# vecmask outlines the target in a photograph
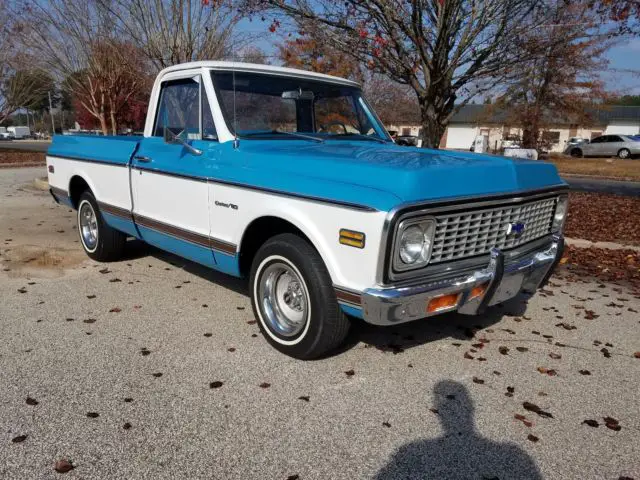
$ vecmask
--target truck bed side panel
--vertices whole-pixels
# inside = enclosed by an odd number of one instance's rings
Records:
[[[55,136],[52,144],[47,153],[47,166],[54,169],[48,173],[50,186],[58,192],[70,194],[71,181],[75,177],[81,177],[89,186],[100,205],[106,221],[113,227],[130,234],[136,234],[130,214],[132,206],[129,184],[129,172],[127,165],[139,142],[140,137],[104,137],[76,135],[78,136]]]

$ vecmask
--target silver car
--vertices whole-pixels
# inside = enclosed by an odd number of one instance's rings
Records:
[[[603,135],[593,139],[588,142],[575,145],[569,147],[569,154],[574,157],[605,157],[616,156],[622,159],[630,158],[636,155],[640,155],[640,135]]]

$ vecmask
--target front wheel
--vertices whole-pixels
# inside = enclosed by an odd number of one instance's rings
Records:
[[[572,157],[576,158],[580,158],[583,156],[582,151],[582,150],[578,148],[573,148],[570,153]]]
[[[624,148],[620,150],[619,151],[617,155],[620,159],[626,159],[630,157],[630,152],[628,149]]]
[[[259,249],[252,263],[250,283],[253,310],[262,332],[271,345],[280,351],[292,357],[300,359],[312,359],[325,355],[340,345],[347,336],[350,324],[337,302],[330,276],[318,252],[305,240],[294,234],[281,234],[270,239]]]
[[[127,237],[121,232],[112,228],[105,223],[100,211],[96,200],[91,191],[87,190],[81,194],[78,205],[77,216],[77,225],[82,245],[88,256],[94,260],[103,262],[118,260],[122,255]]]

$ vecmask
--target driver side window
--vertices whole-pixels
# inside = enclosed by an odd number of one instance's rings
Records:
[[[216,130],[206,93],[198,76],[197,79],[191,78],[168,81],[162,84],[154,128],[154,136],[163,137],[165,127],[176,133],[184,131],[184,135],[187,139],[194,140],[206,139],[217,140]]]

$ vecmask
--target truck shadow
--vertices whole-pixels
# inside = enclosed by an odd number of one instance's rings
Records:
[[[472,316],[450,313],[397,325],[384,327],[372,325],[356,318],[352,318],[352,327],[344,345],[328,356],[338,355],[353,348],[360,343],[385,351],[399,353],[404,350],[445,338],[468,340],[474,337],[475,331],[487,328],[499,322],[506,316],[518,317],[526,313],[527,297],[522,295],[504,303],[490,308],[482,315]],[[128,241],[124,260],[133,260],[150,256],[199,277],[204,280],[228,289],[243,296],[249,296],[248,280],[227,275],[170,253],[158,249],[138,240]]]
[[[381,327],[369,324],[359,319],[353,319],[352,328],[346,343],[341,351],[349,350],[361,342],[377,349],[394,353],[399,353],[404,350],[445,338],[450,338],[456,340],[469,340],[473,338],[476,331],[490,327],[498,323],[506,316],[520,317],[526,311],[528,296],[522,295],[503,303],[490,308],[482,315],[472,316],[455,313],[448,313],[432,317],[392,326]]]
[[[503,479],[508,478],[537,480],[543,478],[534,460],[522,449],[514,443],[499,442],[483,437],[476,428],[474,418],[474,405],[468,390],[463,384],[449,380],[437,382],[434,388],[433,397],[434,410],[441,424],[442,434],[437,438],[417,440],[406,444],[397,449],[383,468],[373,477],[378,480],[413,479],[469,479],[473,478],[494,479]]]
[[[168,252],[159,249],[139,240],[131,239],[127,243],[124,255],[122,260],[135,260],[150,256],[166,263],[174,268],[181,269],[202,279],[213,283],[243,295],[248,296],[249,292],[247,280],[231,276],[217,271]]]

